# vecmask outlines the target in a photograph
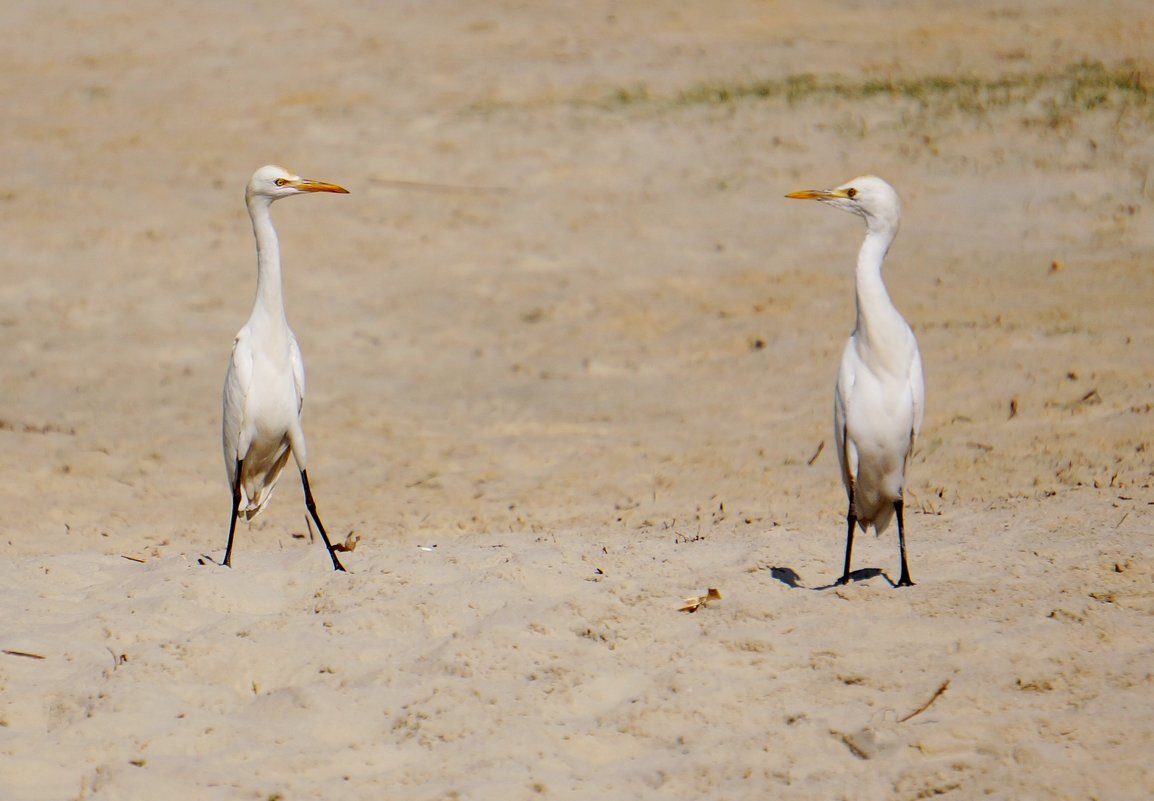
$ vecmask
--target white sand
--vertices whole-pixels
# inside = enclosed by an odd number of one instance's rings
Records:
[[[3,4],[0,109],[0,334],[2,338],[0,596],[0,653],[0,800],[64,799],[968,799],[1147,799],[1154,793],[1154,523],[1152,111],[1135,92],[1089,80],[1071,98],[1068,68],[1085,60],[1152,73],[1154,14],[1144,0],[1099,4],[747,2],[174,5],[127,0],[113,5]],[[921,338],[929,406],[907,502],[912,590],[895,590],[896,536],[858,537],[855,567],[874,577],[818,592],[841,573],[844,503],[829,434],[835,364],[853,319],[851,266],[862,231],[853,217],[782,198],[791,190],[835,185],[860,172],[878,172],[900,189],[907,215],[886,270],[893,296]],[[253,527],[240,526],[232,571],[197,561],[222,556],[229,503],[218,444],[220,388],[231,338],[250,310],[256,269],[241,189],[253,168],[272,161],[353,192],[278,203],[289,312],[308,364],[310,473],[321,514],[336,537],[363,536],[341,576],[306,538],[300,489],[290,473]],[[856,89],[700,103],[703,83],[736,87],[811,73]],[[925,79],[1036,77],[1037,88],[971,96]],[[926,89],[926,100],[862,92],[865,81],[888,78]],[[693,615],[677,612],[681,599],[715,586],[724,597]],[[383,179],[454,185],[436,190]]]

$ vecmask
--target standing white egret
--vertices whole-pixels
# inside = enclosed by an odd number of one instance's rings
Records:
[[[788,194],[789,198],[819,201],[863,217],[868,229],[856,263],[856,326],[844,350],[835,391],[834,425],[842,478],[848,496],[847,537],[844,571],[837,584],[848,583],[855,524],[865,530],[871,523],[880,535],[896,514],[902,570],[897,586],[913,586],[907,565],[904,532],[903,497],[905,474],[924,416],[924,385],[921,359],[915,335],[891,301],[882,278],[882,264],[900,226],[901,206],[897,193],[886,181],[874,176],[858,177],[832,190],[806,190]]]
[[[300,472],[306,507],[321,534],[335,570],[344,570],[319,519],[307,476],[305,440],[300,419],[305,383],[301,352],[285,314],[278,238],[269,211],[273,201],[293,195],[316,192],[348,193],[343,187],[301,178],[280,167],[271,165],[258,168],[247,185],[245,197],[256,240],[258,269],[255,301],[250,317],[235,338],[224,385],[222,437],[225,463],[232,496],[232,513],[223,565],[230,566],[237,517],[253,518],[268,501],[290,452]]]

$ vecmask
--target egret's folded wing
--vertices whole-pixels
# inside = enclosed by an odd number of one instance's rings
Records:
[[[294,335],[290,332],[291,368],[297,396],[297,404],[298,416],[303,408],[303,403],[305,392],[305,377],[303,359],[298,343]]]
[[[236,479],[232,474],[236,462],[247,452],[252,434],[249,428],[246,413],[247,402],[253,374],[253,358],[251,345],[244,329],[235,338],[223,390],[222,441],[226,466],[230,472],[230,479]]]

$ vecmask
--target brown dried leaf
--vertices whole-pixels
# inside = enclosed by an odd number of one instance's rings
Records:
[[[338,543],[333,545],[333,550],[340,552],[353,552],[361,538],[361,536],[354,531],[350,531],[350,532],[343,543]]]
[[[709,588],[706,595],[698,596],[688,596],[683,599],[684,606],[679,609],[679,611],[692,613],[697,611],[698,608],[707,606],[710,601],[721,600],[721,593],[715,588]]]

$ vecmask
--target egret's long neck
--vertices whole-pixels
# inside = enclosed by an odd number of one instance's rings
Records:
[[[877,354],[896,354],[900,351],[899,336],[904,338],[906,324],[889,297],[882,275],[882,263],[897,232],[892,229],[875,230],[871,229],[867,234],[859,252],[856,270],[856,303],[857,313],[856,330],[860,344]]]
[[[257,288],[253,312],[253,317],[263,316],[273,323],[285,321],[281,267],[278,236],[272,222],[270,211],[271,202],[267,199],[257,196],[248,199],[248,206],[256,242],[258,265]]]

